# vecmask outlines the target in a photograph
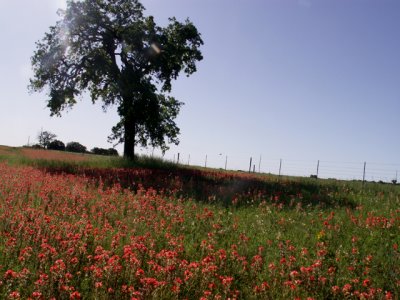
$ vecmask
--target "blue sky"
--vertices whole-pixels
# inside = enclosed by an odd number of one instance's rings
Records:
[[[261,171],[277,173],[280,158],[284,159],[282,173],[314,174],[317,160],[321,160],[320,172],[331,170],[325,177],[339,176],[336,172],[353,179],[362,174],[362,163],[367,160],[367,170],[374,167],[382,173],[370,174],[370,179],[384,178],[389,181],[400,164],[399,114],[400,109],[400,1],[394,0],[190,0],[142,0],[147,14],[153,15],[159,24],[167,24],[167,17],[176,16],[180,21],[189,17],[199,30],[205,43],[202,49],[204,60],[198,64],[198,72],[188,78],[183,75],[174,83],[172,94],[185,103],[177,122],[181,129],[180,144],[166,153],[166,157],[171,159],[179,152],[184,160],[194,164],[203,165],[207,153],[209,166],[223,167],[228,155],[228,169],[247,169],[251,155],[258,169],[259,156],[262,155]],[[111,147],[107,140],[111,127],[119,120],[114,108],[103,114],[100,104],[94,105],[85,98],[60,118],[50,118],[45,102],[46,94],[28,94],[27,87],[30,74],[30,59],[37,41],[58,18],[56,10],[66,4],[61,0],[0,0],[0,32],[3,42],[0,48],[0,144],[18,146],[34,141],[41,128],[52,131],[64,142],[77,141],[89,147]]]

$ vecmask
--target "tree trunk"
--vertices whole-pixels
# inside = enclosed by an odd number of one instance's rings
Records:
[[[127,137],[125,132],[124,154],[124,157],[129,159],[134,160],[134,145],[133,141],[132,141],[128,138]]]
[[[135,122],[133,117],[131,117],[125,116],[124,129],[124,157],[133,160],[135,159],[134,153],[135,141]]]

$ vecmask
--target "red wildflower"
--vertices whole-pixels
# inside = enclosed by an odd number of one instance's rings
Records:
[[[20,299],[20,293],[18,291],[14,291],[10,293],[9,296],[11,299]]]
[[[71,300],[74,299],[81,299],[81,296],[79,292],[77,291],[75,291],[70,294],[70,298]]]

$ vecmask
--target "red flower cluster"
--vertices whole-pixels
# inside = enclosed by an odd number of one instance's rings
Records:
[[[0,298],[5,299],[168,299],[172,298],[183,299],[320,299],[324,298],[395,299],[400,288],[400,253],[397,246],[400,223],[399,210],[391,210],[387,216],[383,210],[378,213],[338,206],[323,210],[321,205],[304,209],[306,199],[312,201],[324,194],[334,199],[332,190],[305,196],[301,185],[282,182],[282,191],[269,181],[262,186],[250,175],[197,171],[192,172],[190,181],[181,180],[188,172],[161,177],[166,171],[144,170],[82,170],[80,175],[41,171],[30,167],[14,167],[0,163],[0,293]],[[193,192],[197,189],[211,201],[217,201],[225,191],[233,202],[223,205],[198,202],[184,197],[183,190],[188,189],[189,181]],[[247,183],[247,188],[236,194],[234,186],[224,186],[217,194],[217,185],[227,181]],[[386,253],[387,261],[373,250],[378,248]],[[135,189],[127,189],[129,182],[135,182]],[[204,185],[209,178],[214,178],[210,186]],[[198,187],[194,175],[200,176]],[[96,171],[102,176],[89,176]],[[384,251],[382,241],[388,244]]]

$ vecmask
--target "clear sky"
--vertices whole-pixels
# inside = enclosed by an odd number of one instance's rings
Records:
[[[195,164],[204,165],[206,153],[209,166],[223,167],[228,155],[228,168],[248,170],[250,155],[258,170],[259,158],[262,154],[261,171],[277,173],[279,166],[279,158],[283,159],[282,173],[296,173],[308,175],[315,172],[317,160],[321,160],[320,172],[332,170],[324,176],[361,177],[363,161],[367,161],[367,170],[376,169],[381,171],[382,179],[391,180],[400,164],[399,114],[400,110],[400,1],[394,0],[143,0],[147,15],[153,15],[159,24],[166,24],[168,17],[175,16],[182,21],[188,17],[198,28],[205,43],[202,49],[204,60],[198,64],[198,72],[187,79],[183,74],[173,85],[172,94],[185,103],[177,122],[181,129],[180,144],[166,153],[166,158],[172,158],[180,151],[182,160]],[[0,35],[2,40],[0,51],[0,144],[18,146],[34,142],[41,128],[54,132],[63,142],[78,141],[90,149],[96,146],[108,148],[107,137],[118,118],[114,108],[103,114],[100,103],[92,105],[89,99],[85,99],[60,118],[49,117],[45,94],[28,94],[27,87],[31,75],[30,58],[35,48],[35,44],[58,19],[57,8],[65,6],[64,0],[0,0]],[[378,174],[367,173],[370,179],[378,179]]]

